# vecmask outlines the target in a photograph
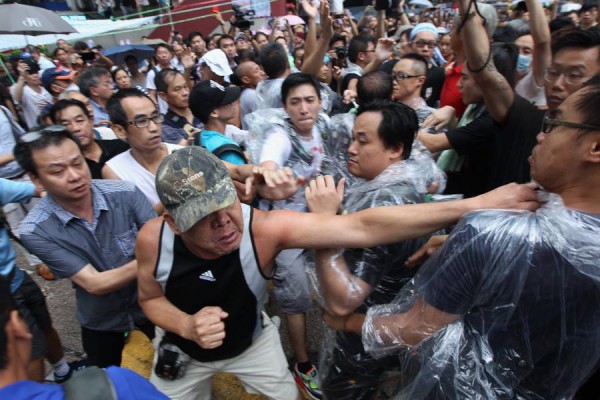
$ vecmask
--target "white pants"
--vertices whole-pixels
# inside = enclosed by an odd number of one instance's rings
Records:
[[[154,372],[157,356],[155,355],[150,382],[171,399],[178,400],[211,400],[212,375],[219,372],[227,372],[236,375],[242,382],[247,390],[262,394],[270,399],[281,400],[297,400],[298,392],[297,387],[291,374],[284,354],[277,329],[264,313],[265,326],[262,333],[247,350],[240,355],[230,359],[212,362],[201,362],[191,359],[187,367],[185,376],[174,381],[164,380],[156,376]]]

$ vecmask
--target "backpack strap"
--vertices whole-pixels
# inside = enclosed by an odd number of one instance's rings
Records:
[[[229,143],[218,147],[211,152],[218,158],[221,158],[221,155],[226,152],[232,152],[238,154],[246,163],[248,162],[245,155],[243,151],[238,144]]]
[[[82,399],[91,400],[118,400],[115,387],[104,369],[93,366],[75,372],[72,378],[62,384],[65,394],[65,400],[78,400]]]

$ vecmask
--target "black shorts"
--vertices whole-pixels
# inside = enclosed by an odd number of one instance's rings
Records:
[[[52,327],[52,321],[46,303],[45,298],[38,285],[25,273],[24,278],[22,283],[19,287],[16,292],[12,294],[21,316],[26,322],[33,337],[32,342],[32,352],[31,359],[33,360],[44,357],[47,351],[47,346],[44,334],[43,332]]]

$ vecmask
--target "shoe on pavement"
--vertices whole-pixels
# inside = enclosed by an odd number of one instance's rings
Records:
[[[46,280],[52,281],[56,279],[55,276],[47,265],[43,263],[36,265],[35,269],[37,274]]]
[[[292,373],[297,384],[303,392],[305,394],[311,399],[316,400],[321,400],[322,396],[318,378],[318,373],[316,367],[313,365],[309,371],[305,374],[300,372],[297,367],[297,363],[295,363],[292,370]]]
[[[85,358],[80,360],[68,363],[70,368],[69,367],[69,372],[65,375],[64,376],[60,376],[54,375],[54,382],[60,384],[65,382],[71,378],[74,372],[76,372],[84,369],[88,367],[88,362],[87,358]]]

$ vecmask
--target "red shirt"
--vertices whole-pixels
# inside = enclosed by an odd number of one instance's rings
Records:
[[[461,77],[461,73],[464,65],[454,62],[446,71],[446,76],[440,96],[440,105],[441,107],[449,105],[455,108],[457,120],[461,117],[467,106],[463,103],[461,95],[457,87],[458,82]]]

